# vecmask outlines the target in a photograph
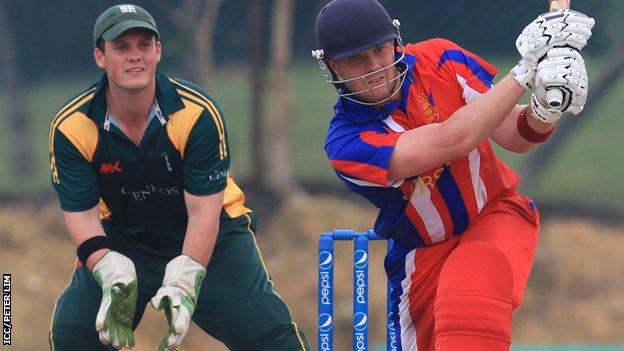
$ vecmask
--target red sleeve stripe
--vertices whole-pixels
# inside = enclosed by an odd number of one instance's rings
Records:
[[[339,172],[377,184],[383,185],[387,185],[387,172],[384,168],[358,162],[350,161],[332,160],[331,163],[333,168]]]
[[[394,147],[398,139],[401,135],[401,133],[392,133],[388,134],[371,131],[360,132],[359,136],[362,141],[368,144],[378,147]]]

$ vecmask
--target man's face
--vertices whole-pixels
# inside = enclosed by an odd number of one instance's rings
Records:
[[[400,84],[397,80],[391,81],[398,75],[396,65],[392,65],[395,61],[393,41],[389,41],[371,49],[359,53],[342,59],[329,61],[331,67],[341,80],[347,80],[355,78],[360,78],[346,83],[351,92],[361,92],[356,96],[360,99],[367,102],[375,102],[383,100],[389,97],[395,90],[395,85]]]
[[[132,29],[123,33],[115,39],[111,41],[104,41],[104,52],[97,48],[93,51],[97,66],[106,70],[110,84],[116,87],[129,92],[136,92],[147,88],[154,83],[156,67],[160,60],[161,56],[161,43],[156,39],[151,31],[143,29]]]

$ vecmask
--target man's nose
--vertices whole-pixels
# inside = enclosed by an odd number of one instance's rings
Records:
[[[137,46],[130,48],[130,52],[129,59],[134,60],[139,60],[141,56],[140,50],[138,46]]]
[[[380,58],[376,56],[370,55],[369,54],[366,58],[367,66],[367,73],[371,73],[379,70],[383,68],[383,65]]]

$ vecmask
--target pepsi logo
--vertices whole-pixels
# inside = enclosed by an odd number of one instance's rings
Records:
[[[354,266],[359,269],[366,268],[366,267],[368,263],[368,255],[366,251],[364,250],[356,250],[354,254]]]
[[[353,317],[354,329],[357,331],[362,331],[366,329],[367,327],[367,317],[366,313],[360,312],[356,312]]]
[[[332,327],[332,316],[326,313],[323,313],[319,315],[319,324],[318,328],[320,332],[325,332],[323,333],[330,331]]]
[[[333,256],[331,252],[327,251],[323,251],[319,253],[319,268],[323,270],[326,270],[331,268],[333,263]]]

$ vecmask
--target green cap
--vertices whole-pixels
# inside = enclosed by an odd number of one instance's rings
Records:
[[[100,39],[108,40],[112,40],[116,38],[121,34],[126,31],[133,28],[144,28],[153,32],[158,38],[159,35],[156,24],[154,19],[146,10],[139,6],[131,4],[119,4],[109,8],[102,13],[97,19],[94,26],[94,44],[96,47]]]

